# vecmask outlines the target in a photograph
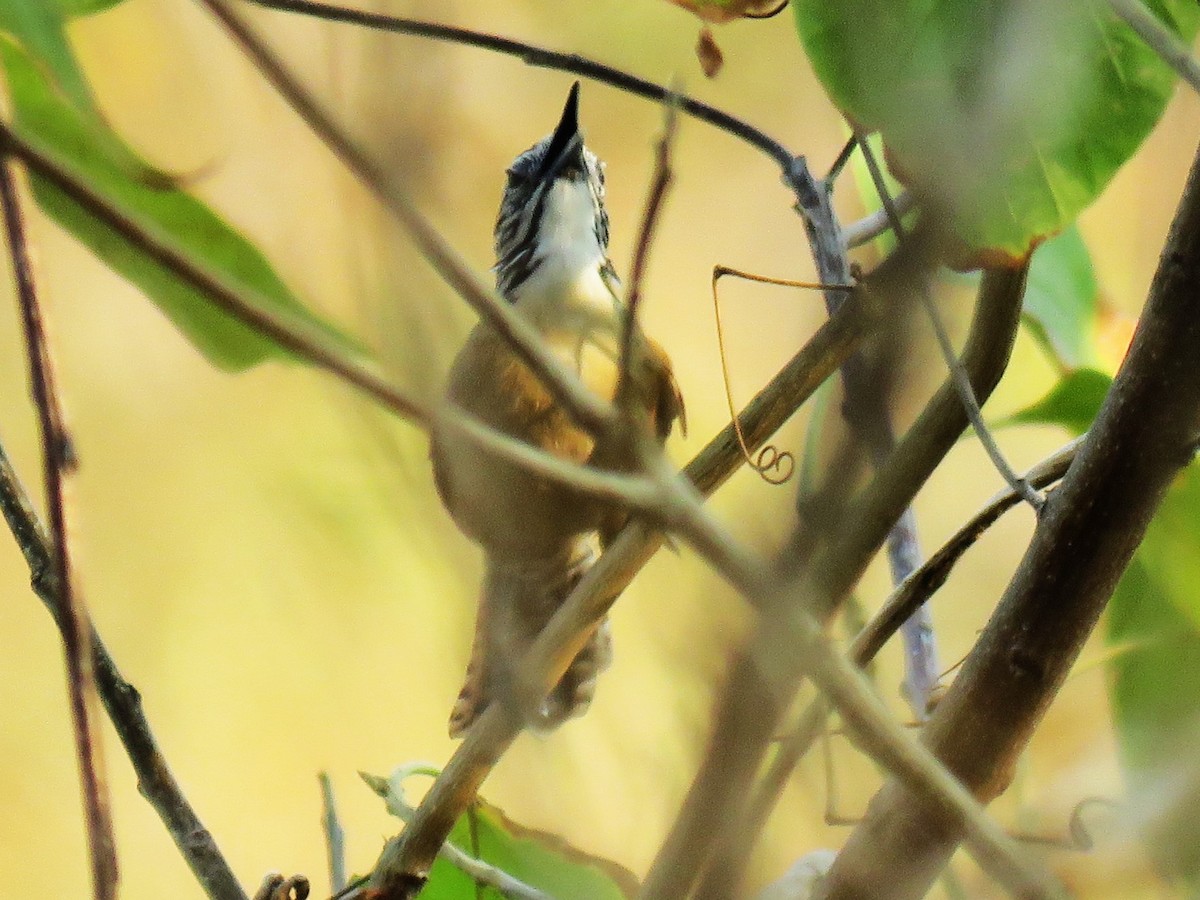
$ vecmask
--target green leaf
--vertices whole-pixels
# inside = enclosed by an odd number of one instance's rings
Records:
[[[815,72],[836,104],[860,127],[882,131],[894,172],[945,201],[957,233],[970,248],[973,261],[1023,258],[1040,239],[1063,230],[1101,191],[1119,167],[1131,156],[1160,116],[1175,84],[1174,72],[1101,2],[1021,3],[1000,0],[792,0],[796,24]],[[1200,26],[1200,6],[1192,0],[1151,0],[1146,4],[1189,44]]]
[[[1032,258],[1024,300],[1023,316],[1026,326],[1051,357],[1066,371],[1085,366],[1096,366],[1099,360],[1094,346],[1098,312],[1098,288],[1089,252],[1077,228],[1073,225],[1036,248]]]
[[[1070,373],[1056,384],[1048,394],[1030,406],[992,424],[996,428],[1022,424],[1053,424],[1062,426],[1076,436],[1088,430],[1106,396],[1112,381],[1111,376],[1097,370],[1084,368]]]
[[[558,898],[586,898],[590,900],[625,900],[636,893],[637,883],[631,873],[612,862],[582,852],[555,835],[525,828],[511,821],[499,809],[477,799],[469,813],[457,821],[447,840],[469,855],[481,860],[515,878]],[[474,881],[440,857],[431,870],[429,881],[419,896],[423,900],[475,900]],[[388,780],[361,772],[364,781],[378,794],[384,798],[391,813],[405,820],[411,812],[404,797],[404,782],[414,774],[431,775],[437,772],[424,764],[411,764],[398,768]],[[489,888],[482,895],[490,900],[499,900],[500,895]]]
[[[24,137],[70,165],[72,170],[123,213],[168,235],[180,249],[238,287],[257,293],[274,311],[322,330],[349,352],[358,352],[354,344],[307,311],[286,287],[263,255],[248,241],[200,201],[165,180],[112,133],[68,102],[49,84],[27,53],[17,45],[0,37],[0,50],[15,110],[15,128]],[[292,358],[288,352],[212,304],[208,298],[103,223],[40,177],[32,178],[34,195],[44,211],[112,268],[140,288],[212,363],[228,370],[242,370],[271,357]]]
[[[93,95],[79,67],[65,34],[64,7],[55,0],[0,0],[0,31],[6,32],[21,44],[49,77],[55,88],[79,111],[96,115]]]
[[[70,16],[84,16],[100,12],[116,6],[125,0],[56,0],[61,8]]]
[[[1170,490],[1133,561],[1118,586],[1108,610],[1107,639],[1112,646],[1125,649],[1110,662],[1112,677],[1110,693],[1121,759],[1131,797],[1138,806],[1138,817],[1148,820],[1145,830],[1150,850],[1166,874],[1200,883],[1200,830],[1194,811],[1200,798],[1200,771],[1195,750],[1200,734],[1200,555],[1200,470],[1193,466],[1183,473]]]

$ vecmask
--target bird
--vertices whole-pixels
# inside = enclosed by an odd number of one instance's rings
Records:
[[[514,703],[518,664],[553,615],[627,516],[619,507],[534,473],[471,442],[438,415],[431,431],[430,454],[435,484],[441,500],[459,529],[483,549],[485,564],[470,664],[448,724],[451,737],[462,737],[491,703]],[[579,124],[579,82],[573,83],[555,131],[516,157],[509,168],[494,232],[497,293],[534,327],[544,344],[603,400],[613,401],[619,380],[621,335],[628,312],[619,280],[608,255],[609,233],[604,164],[585,146]],[[612,470],[631,469],[629,452],[582,429],[498,332],[482,321],[469,334],[451,366],[441,410],[456,409],[509,436],[562,459]],[[666,351],[637,328],[625,404],[634,414],[630,419],[661,445],[677,423],[687,428],[683,398]],[[592,700],[597,677],[612,661],[610,626],[604,619],[526,724],[543,733],[586,711]]]

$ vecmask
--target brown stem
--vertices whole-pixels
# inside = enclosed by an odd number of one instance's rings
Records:
[[[1198,152],[1129,353],[1092,428],[1058,490],[1053,493],[1022,562],[964,668],[926,728],[925,741],[976,796],[987,802],[1005,789],[1017,759],[1069,671],[1127,565],[1174,476],[1191,457],[1194,436],[1200,425],[1200,371],[1194,352],[1200,341],[1200,156]],[[832,898],[915,898],[923,895],[962,838],[958,821],[937,814],[894,781],[881,789],[833,867],[825,896]]]
[[[157,745],[144,714],[139,692],[124,679],[98,633],[88,624],[91,657],[98,692],[138,777],[138,790],[156,810],[203,890],[211,900],[246,900],[246,896],[212,838],[181,791]],[[43,602],[63,634],[69,626],[53,567],[50,541],[4,451],[0,445],[0,508],[31,571],[32,588]]]
[[[643,890],[646,897],[685,897],[705,863],[723,823],[741,814],[751,783],[782,714],[800,683],[801,664],[796,659],[774,659],[764,647],[776,640],[774,617],[763,617],[755,636],[736,662],[718,708],[708,752],[670,832],[652,866]],[[821,596],[830,598],[829,608],[813,610],[819,617],[828,618],[856,582],[885,539],[889,530],[968,424],[952,383],[945,383],[866,488],[840,515],[838,534],[829,537],[822,552],[812,558],[808,568]],[[978,396],[988,397],[1006,367],[1019,320],[1025,272],[993,271],[986,273],[963,360]],[[764,681],[759,663],[767,658],[792,673],[787,691],[776,691]]]
[[[616,422],[613,407],[586,388],[576,375],[543,343],[536,329],[507,302],[498,297],[463,260],[388,173],[356,144],[265,44],[232,9],[227,0],[199,0],[213,14],[267,80],[332,152],[382,203],[411,236],[423,256],[448,285],[472,307],[510,346],[574,420],[593,434],[602,434]]]
[[[65,496],[66,479],[77,463],[64,421],[31,262],[11,161],[7,154],[0,163],[0,196],[23,325],[32,396],[41,431],[46,499],[54,551],[48,563],[54,577],[65,626],[61,629],[68,679],[68,691],[82,790],[91,863],[94,896],[99,900],[115,899],[119,877],[107,787],[103,774],[103,761],[97,724],[97,695],[89,651],[89,623],[85,604],[73,581]]]
[[[377,402],[418,426],[427,427],[430,414],[423,404],[401,389],[390,383],[371,367],[348,355],[341,347],[331,346],[327,338],[309,324],[272,310],[268,302],[256,299],[253,293],[232,286],[219,275],[214,274],[175,247],[169,239],[124,214],[51,153],[12,130],[8,124],[0,122],[0,138],[31,171],[44,178],[151,258],[201,292],[217,306],[251,328],[310,363],[324,369],[361,390]]]
[[[473,726],[416,811],[412,821],[400,836],[389,841],[375,868],[370,887],[361,890],[361,896],[390,900],[412,897],[419,890],[449,830],[466,809],[493,766],[519,732],[523,718],[504,705],[493,704]],[[616,598],[661,544],[662,534],[636,520],[626,527],[575,589],[537,639],[522,668],[521,683],[548,687],[554,684]],[[856,295],[822,326],[810,341],[745,408],[738,420],[745,439],[753,449],[767,440],[862,342],[873,321],[871,308]],[[693,459],[684,472],[702,494],[711,494],[744,463],[734,426],[729,424]]]
[[[930,599],[945,582],[957,561],[1001,515],[1024,501],[1022,497],[1009,487],[966,523],[922,565],[898,586],[854,640],[849,650],[850,658],[860,667],[867,666],[887,641],[914,612]],[[749,860],[749,849],[755,844],[795,768],[825,727],[829,704],[822,698],[817,698],[801,715],[798,723],[780,744],[758,786],[743,818],[735,827],[727,830],[728,844],[719,848],[719,858],[732,868],[716,884],[716,890],[739,884]],[[1076,439],[1021,476],[1032,486],[1042,490],[1062,478],[1079,444]],[[715,860],[707,877],[716,879],[721,868]],[[702,886],[698,895],[709,897]]]
[[[673,175],[670,158],[671,148],[677,129],[677,104],[667,99],[663,132],[656,148],[655,167],[636,243],[631,267],[625,314],[620,337],[620,375],[615,396],[619,407],[631,409],[628,394],[632,387],[631,372],[634,368],[635,339],[645,273],[658,221]]]

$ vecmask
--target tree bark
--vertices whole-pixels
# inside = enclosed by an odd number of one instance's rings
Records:
[[[1200,153],[1193,165],[1130,351],[1093,426],[1060,488],[1052,493],[1023,560],[971,656],[925,730],[924,740],[968,788],[986,803],[1007,787],[1014,765],[1065,678],[1131,558],[1173,478],[1191,458],[1200,423]],[[961,840],[960,824],[936,812],[894,780],[880,791],[834,864],[821,894],[829,900],[916,898],[924,895]]]

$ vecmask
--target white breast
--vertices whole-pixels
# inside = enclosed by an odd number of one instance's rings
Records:
[[[551,186],[545,199],[536,245],[537,269],[514,292],[517,307],[540,327],[550,330],[588,331],[597,328],[613,328],[617,319],[616,299],[601,273],[607,257],[597,238],[595,199],[586,180],[561,178]]]

